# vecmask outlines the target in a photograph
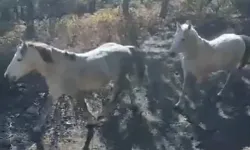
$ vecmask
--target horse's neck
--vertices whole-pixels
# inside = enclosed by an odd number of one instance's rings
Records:
[[[189,53],[187,53],[183,56],[187,59],[191,59],[195,60],[196,59],[200,59],[202,57],[209,57],[212,52],[211,50],[210,52],[211,46],[207,40],[199,36],[197,38],[197,43],[190,46],[189,49]]]

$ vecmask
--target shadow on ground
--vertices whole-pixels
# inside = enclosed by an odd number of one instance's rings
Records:
[[[250,145],[250,138],[249,99],[250,93],[248,81],[249,77],[247,71],[243,75],[246,77],[233,83],[231,88],[222,101],[215,101],[215,96],[225,79],[225,74],[220,74],[217,79],[211,79],[208,84],[202,85],[200,89],[199,96],[194,102],[195,110],[191,106],[193,105],[187,105],[185,110],[192,119],[198,123],[203,123],[206,128],[211,129],[218,129],[216,133],[210,136],[204,136],[205,132],[194,125],[189,123],[184,116],[177,113],[173,110],[173,104],[177,101],[182,81],[180,65],[178,58],[174,59],[170,58],[164,52],[170,44],[172,31],[168,34],[155,37],[151,37],[141,46],[145,53],[148,77],[143,88],[135,89],[136,98],[137,104],[143,115],[133,114],[128,108],[120,107],[103,127],[96,129],[94,137],[90,144],[90,149],[107,150],[127,150],[131,149],[136,150],[195,150],[199,149],[210,150],[240,150],[244,147]],[[15,148],[19,150],[26,149],[32,145],[29,134],[39,114],[39,110],[43,105],[47,91],[43,80],[37,75],[25,78],[16,85],[10,85],[3,80],[0,86],[0,127],[0,149],[7,150]],[[65,101],[61,103],[61,112],[62,118],[60,124],[60,131],[58,141],[58,145],[61,150],[79,149],[83,146],[87,131],[81,124],[80,120],[76,121],[69,107],[69,103]],[[51,131],[52,125],[48,123],[44,141],[47,148],[53,136]],[[130,101],[125,96],[124,101]],[[199,144],[200,148],[194,147]],[[168,30],[164,28],[164,32]]]

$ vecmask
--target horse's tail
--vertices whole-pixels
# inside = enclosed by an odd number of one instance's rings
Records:
[[[245,51],[241,60],[237,68],[240,69],[244,67],[245,65],[249,64],[250,54],[250,37],[245,35],[240,35],[240,36],[244,42],[245,44]]]
[[[140,85],[142,83],[145,75],[145,65],[144,60],[142,56],[142,53],[139,51],[138,50],[135,46],[127,45],[125,46],[128,47],[131,52],[133,57],[133,61],[136,66],[137,77],[139,81]]]

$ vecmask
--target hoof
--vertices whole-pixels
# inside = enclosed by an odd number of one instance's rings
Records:
[[[135,105],[131,105],[130,108],[133,112],[133,113],[137,113],[139,110],[139,108]]]
[[[43,127],[39,127],[37,126],[32,129],[32,134],[36,135],[37,136],[41,136],[42,135],[44,130],[43,131]]]
[[[174,105],[173,109],[177,111],[180,109],[178,105]]]
[[[101,126],[100,123],[96,121],[97,122],[88,122],[85,127],[88,128],[92,128]]]
[[[178,102],[174,105],[173,109],[174,107],[175,110],[180,109],[180,105],[179,107],[180,103]]]
[[[31,140],[36,143],[40,143],[41,141],[42,135],[43,137],[42,129],[38,127],[34,127],[32,130],[32,133],[30,135]]]
[[[102,115],[101,115],[97,117],[97,121],[102,123],[107,121],[108,120],[107,117],[106,117]]]
[[[104,117],[99,116],[97,119],[97,120],[88,121],[86,125],[87,128],[99,127],[103,125],[103,124],[107,119]]]
[[[41,128],[42,127],[35,127],[31,130],[35,133],[40,133],[42,131]]]
[[[217,97],[222,97],[222,91],[221,91],[217,93]]]
[[[173,110],[181,114],[183,113],[183,110],[178,106],[180,105],[174,105],[173,109],[175,109]]]
[[[217,101],[219,101],[223,98],[222,93],[218,92],[220,93],[217,93],[216,100]]]

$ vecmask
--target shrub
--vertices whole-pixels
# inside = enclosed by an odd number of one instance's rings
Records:
[[[158,12],[155,6],[153,9],[146,9],[143,5],[135,9],[131,9],[131,13],[134,18],[129,22],[123,17],[122,12],[119,7],[115,8],[109,8],[101,9],[96,12],[92,15],[86,13],[84,16],[80,16],[73,14],[66,15],[60,19],[46,19],[42,21],[36,23],[36,29],[40,35],[39,40],[44,41],[52,41],[48,43],[56,46],[60,48],[73,48],[73,50],[78,52],[90,49],[96,47],[101,44],[107,42],[116,42],[124,44],[130,43],[129,38],[131,38],[129,32],[133,27],[134,31],[140,35],[138,36],[147,36],[147,33],[150,27],[153,27],[155,24]]]

